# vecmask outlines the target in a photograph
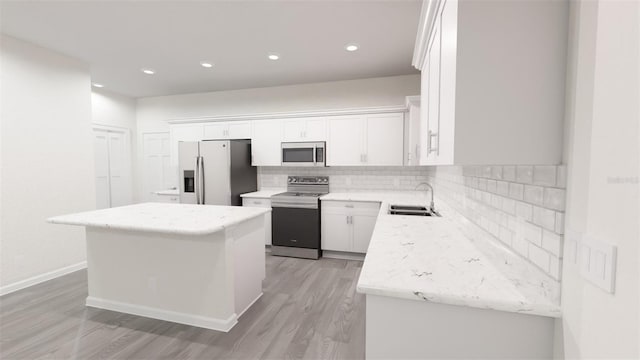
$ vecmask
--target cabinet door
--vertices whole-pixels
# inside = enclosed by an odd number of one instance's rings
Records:
[[[369,166],[391,166],[395,165],[399,166],[403,165],[404,133],[404,118],[402,113],[396,114],[373,115],[367,116],[366,123],[366,144],[365,163]]]
[[[427,141],[428,145],[427,154],[428,163],[432,164],[437,163],[438,149],[439,145],[440,99],[440,37],[441,33],[440,26],[440,20],[439,17],[436,21],[432,40],[428,55],[429,61],[429,66],[428,70],[429,74],[428,93],[427,126]]]
[[[252,165],[257,166],[281,166],[281,144],[283,136],[283,125],[282,120],[276,119],[278,120],[257,120],[253,122],[252,131]]]
[[[190,124],[188,125],[170,125],[171,157],[171,162],[172,166],[178,166],[178,141],[198,141],[203,140],[204,136],[203,124]]]
[[[290,119],[283,120],[283,141],[288,142],[293,142],[304,141],[304,133],[306,125],[306,119],[302,118],[294,118]]]
[[[327,122],[325,118],[310,118],[306,120],[306,129],[303,130],[305,141],[326,141],[326,136]]]
[[[348,217],[346,213],[330,212],[324,212],[323,210],[321,221],[322,230],[321,247],[323,250],[342,251],[347,252],[352,251],[351,239],[352,235],[352,228],[348,221]]]
[[[227,138],[232,139],[251,139],[251,121],[232,121],[228,123]]]
[[[328,130],[327,147],[327,166],[353,166],[364,165],[363,134],[363,129],[364,117],[360,116],[342,116],[340,117],[330,117],[327,121]]]
[[[438,164],[454,164],[455,118],[457,51],[457,12],[458,2],[455,0],[448,0],[443,3],[441,18],[441,48],[439,106],[438,153]]]
[[[227,139],[228,137],[227,133],[228,125],[226,122],[217,122],[213,123],[204,125],[204,139],[208,140]]]
[[[372,236],[377,218],[377,216],[373,215],[352,215],[353,229],[353,248],[351,251],[359,253],[366,253]]]
[[[246,197],[242,199],[243,201],[243,206],[248,207],[258,207],[271,208],[271,202],[269,199],[265,199],[251,198]],[[265,245],[272,245],[272,233],[271,229],[272,225],[271,217],[271,213],[267,213],[265,216],[265,225],[264,223],[265,231]]]

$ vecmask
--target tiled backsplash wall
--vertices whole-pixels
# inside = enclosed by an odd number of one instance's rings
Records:
[[[393,167],[270,167],[259,167],[258,172],[260,188],[285,188],[287,175],[317,175],[330,176],[330,191],[335,192],[339,191],[414,190],[419,183],[427,181],[425,167],[398,167]]]
[[[375,191],[414,190],[421,182],[428,182],[434,187],[436,196],[444,200],[468,219],[486,231],[486,235],[495,237],[553,278],[559,281],[561,273],[565,200],[566,168],[562,166],[448,166],[426,167],[328,167],[324,168],[292,167],[260,167],[258,171],[260,188],[285,188],[287,175],[330,175],[330,191]]]
[[[436,195],[444,200],[471,221],[501,241],[556,280],[560,280],[562,260],[566,175],[566,168],[562,166],[442,166],[426,168],[425,172],[430,183],[434,186]]]

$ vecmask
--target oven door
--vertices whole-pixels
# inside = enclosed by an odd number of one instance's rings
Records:
[[[316,209],[285,207],[272,207],[272,245],[277,246],[316,249],[320,249],[320,210]]]
[[[300,143],[282,142],[282,153],[281,151],[282,158],[281,163],[285,166],[325,166],[325,142],[298,142]]]

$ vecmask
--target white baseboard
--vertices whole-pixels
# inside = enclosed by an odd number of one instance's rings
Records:
[[[351,260],[364,261],[365,257],[366,254],[355,253],[345,252],[333,251],[323,250],[322,255],[322,257],[329,258],[347,260]]]
[[[0,296],[1,296],[47,281],[76,271],[81,270],[87,267],[87,263],[88,262],[84,261],[79,263],[61,268],[23,280],[4,286],[0,287]]]
[[[91,307],[120,312],[162,320],[188,325],[214,330],[225,332],[230,331],[237,322],[238,315],[233,314],[227,319],[220,319],[209,317],[177,312],[161,309],[109,300],[89,296],[86,300],[86,305]]]

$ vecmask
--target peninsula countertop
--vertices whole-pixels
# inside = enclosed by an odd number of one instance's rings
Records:
[[[561,313],[557,300],[557,292],[552,281],[539,273],[522,259],[498,242],[491,244],[468,238],[464,226],[474,226],[437,197],[435,204],[442,217],[387,215],[388,204],[417,205],[429,204],[430,199],[425,192],[361,192],[335,192],[322,197],[322,201],[374,201],[382,204],[357,286],[358,291],[366,294],[396,297],[405,299],[553,317],[559,317]]]
[[[171,234],[196,235],[204,235],[214,233],[244,221],[271,212],[270,208],[205,205],[158,203],[143,203],[138,204],[58,216],[46,220],[51,223],[133,231],[141,231]]]

